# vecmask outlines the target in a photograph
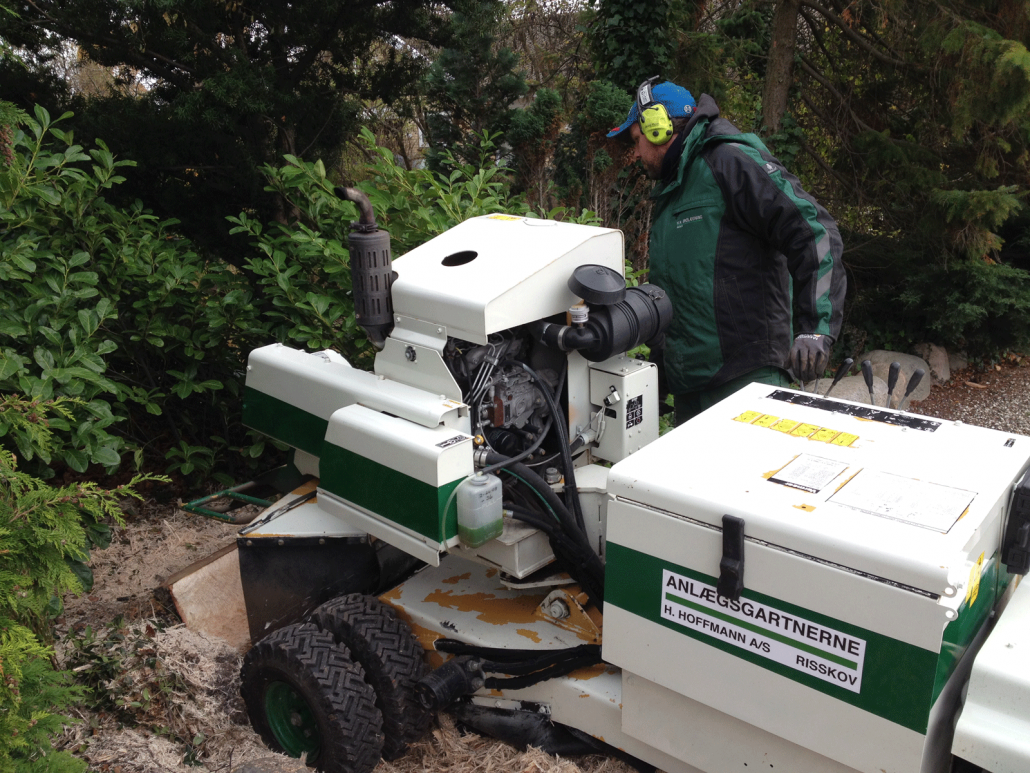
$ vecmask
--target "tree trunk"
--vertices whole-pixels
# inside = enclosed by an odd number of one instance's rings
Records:
[[[762,133],[767,136],[779,131],[788,100],[789,91],[793,81],[794,58],[797,34],[797,22],[801,0],[779,0],[772,24],[772,33],[765,78],[763,94],[763,122]]]

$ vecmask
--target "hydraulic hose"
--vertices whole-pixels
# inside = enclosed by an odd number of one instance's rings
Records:
[[[541,432],[535,443],[524,450],[519,455],[505,461],[497,462],[479,471],[484,475],[488,473],[501,468],[508,464],[513,464],[521,461],[527,457],[543,444],[544,440],[554,424],[554,412],[547,419],[547,424]],[[537,389],[545,394],[544,400],[551,396],[547,384],[542,381],[536,380]],[[561,387],[565,381],[565,371],[562,371],[555,392],[560,395],[561,393]]]
[[[585,524],[575,479],[574,465],[568,438],[565,418],[555,400],[548,389],[542,387],[541,391],[557,426],[560,449],[565,470],[565,489],[569,505],[580,532],[585,533]],[[522,369],[539,384],[545,384],[538,374],[529,366],[523,362],[512,360],[506,360],[504,365],[513,365]]]
[[[550,532],[548,527],[541,527],[550,538],[552,548],[570,573],[583,587],[592,602],[599,609],[603,609],[604,567],[599,557],[590,545],[584,530],[579,529],[564,503],[539,475],[521,463],[503,465],[503,469],[516,476],[540,496],[560,521],[558,525],[564,538],[559,538]],[[502,457],[492,452],[487,455],[487,462],[500,461]]]

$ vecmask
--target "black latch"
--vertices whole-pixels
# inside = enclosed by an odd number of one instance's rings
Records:
[[[1030,569],[1030,470],[1028,470],[1014,492],[1012,497],[1002,550],[1002,559],[1011,574],[1026,575]]]
[[[733,600],[739,600],[743,588],[744,566],[744,519],[729,515],[724,515],[722,520],[723,524],[723,553],[720,563],[720,575],[717,588],[718,595]]]

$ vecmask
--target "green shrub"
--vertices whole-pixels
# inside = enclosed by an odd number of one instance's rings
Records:
[[[945,270],[924,271],[915,275],[899,294],[899,301],[903,309],[902,326],[918,332],[923,339],[961,348],[976,358],[991,358],[1009,349],[1027,346],[1030,342],[1030,272],[1007,265],[975,260],[953,265]]]
[[[176,221],[158,219],[138,202],[127,208],[114,207],[105,197],[133,163],[117,160],[100,141],[93,150],[81,146],[42,107],[14,135],[13,163],[0,171],[0,394],[19,394],[37,403],[59,398],[76,398],[47,419],[54,436],[45,450],[0,417],[0,444],[20,453],[25,470],[44,477],[62,464],[81,474],[93,463],[113,471],[131,450],[139,467],[145,457],[193,480],[237,480],[259,464],[266,441],[239,424],[246,356],[253,348],[275,342],[312,350],[335,348],[359,366],[370,367],[371,348],[354,320],[346,240],[355,207],[337,198],[322,164],[288,156],[285,166],[265,168],[269,189],[283,195],[292,221],[261,223],[246,212],[231,218],[231,233],[247,235],[253,251],[241,272],[215,256],[204,255],[178,233]],[[369,179],[359,184],[370,197],[381,225],[392,233],[394,254],[398,256],[467,218],[501,211],[533,216],[523,198],[511,195],[507,171],[495,164],[491,138],[482,136],[479,165],[454,163],[448,175],[397,167],[391,152],[377,146],[367,129],[361,136],[373,160]],[[549,217],[596,223],[592,213],[546,212]]]
[[[246,234],[257,254],[246,262],[247,267],[257,278],[262,314],[273,340],[314,350],[333,347],[356,364],[370,369],[373,350],[355,322],[346,238],[357,212],[353,204],[337,198],[323,164],[288,156],[285,166],[264,168],[270,190],[282,195],[295,215],[293,222],[262,224],[245,213],[230,218],[233,234]],[[379,227],[391,233],[391,253],[397,257],[470,217],[502,212],[535,217],[523,197],[512,195],[507,170],[493,162],[495,148],[489,135],[481,135],[478,164],[462,163],[445,154],[450,173],[444,174],[425,169],[408,170],[396,164],[392,151],[376,145],[374,135],[365,127],[360,138],[374,159],[368,170],[371,177],[356,186],[368,195]],[[574,215],[561,207],[544,213],[548,217],[596,225],[596,217],[587,210]]]
[[[80,473],[93,463],[115,470],[127,448],[161,457],[168,446],[185,439],[205,443],[214,435],[229,437],[233,428],[227,421],[239,399],[240,346],[249,333],[260,341],[262,330],[246,279],[223,262],[201,255],[177,233],[175,221],[161,221],[137,203],[125,209],[111,205],[104,194],[124,180],[119,172],[133,162],[116,160],[102,142],[90,151],[75,143],[71,132],[60,129],[45,110],[37,107],[34,117],[15,133],[13,163],[0,171],[0,392],[19,393],[35,400],[74,396],[70,416],[56,415],[50,419],[55,434],[51,453],[41,451],[15,432],[8,437],[34,472],[48,475],[46,466],[59,462]],[[0,421],[0,437],[9,430]]]
[[[128,485],[106,490],[89,482],[54,488],[18,469],[15,453],[0,448],[0,555],[4,556],[0,576],[0,771],[78,771],[86,767],[66,753],[52,751],[50,739],[68,720],[59,713],[81,700],[82,692],[71,683],[67,675],[54,669],[50,647],[52,619],[62,611],[61,598],[65,592],[91,589],[93,576],[85,562],[92,546],[106,547],[110,540],[110,522],[122,523],[118,500],[137,496],[134,487],[147,480],[160,480],[151,476],[136,476]],[[54,436],[46,422],[56,416],[72,414],[77,402],[64,397],[36,403],[6,396],[0,404],[0,417],[10,427],[30,438],[36,448],[46,450]]]

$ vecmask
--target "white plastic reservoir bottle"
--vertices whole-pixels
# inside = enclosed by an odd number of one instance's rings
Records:
[[[500,479],[492,474],[477,473],[459,484],[456,494],[458,534],[462,543],[469,547],[478,547],[501,535],[503,528],[502,484]]]

